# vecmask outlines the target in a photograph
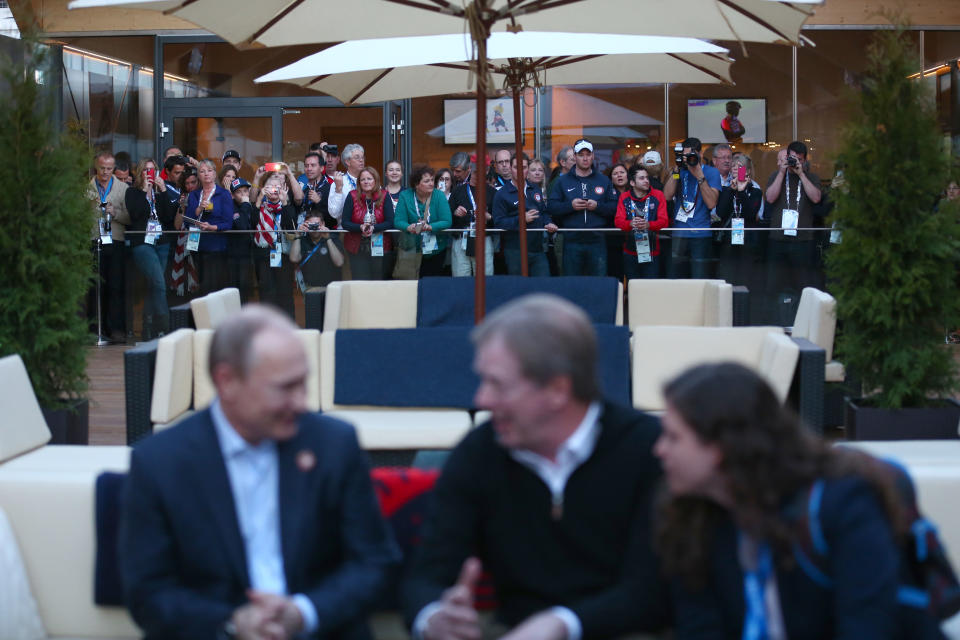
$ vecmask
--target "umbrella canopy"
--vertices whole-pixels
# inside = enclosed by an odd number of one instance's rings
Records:
[[[493,33],[488,42],[489,67],[494,84],[506,85],[508,60],[525,60],[525,66],[537,69],[539,83],[544,86],[586,83],[592,84],[633,83],[731,83],[729,67],[732,61],[726,56],[726,50],[705,41],[690,38],[569,33]],[[351,41],[334,46],[258,78],[256,82],[289,82],[334,96],[346,104],[377,102],[395,99],[456,93],[475,90],[475,76],[470,69],[470,38],[462,34]]]
[[[155,10],[176,15],[214,33],[237,45],[269,47],[395,36],[430,35],[464,31],[464,19],[473,3],[443,0],[352,0],[342,14],[330,10],[337,7],[326,0],[261,0],[240,5],[226,0],[71,0],[69,8],[109,7]],[[650,34],[736,41],[798,44],[800,29],[819,2],[764,0],[687,0],[676,6],[657,0],[489,0],[483,18],[494,32],[516,30],[518,26],[527,31],[574,31],[598,33]]]

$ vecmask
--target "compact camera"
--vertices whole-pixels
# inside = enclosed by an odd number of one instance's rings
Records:
[[[787,163],[788,167],[792,168],[796,168],[799,166],[799,162],[797,158],[794,156],[788,156],[787,159]]]
[[[309,231],[319,231],[320,229],[320,224],[318,223],[309,223],[308,222],[307,227]]]

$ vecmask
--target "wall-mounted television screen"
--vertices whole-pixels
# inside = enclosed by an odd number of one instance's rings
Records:
[[[761,98],[737,99],[688,99],[687,106],[688,137],[695,137],[708,144],[727,143],[767,143],[766,100]]]

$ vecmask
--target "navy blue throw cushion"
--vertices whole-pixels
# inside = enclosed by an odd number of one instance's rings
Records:
[[[615,278],[579,276],[550,277],[490,276],[486,280],[486,309],[487,313],[518,297],[532,293],[550,293],[562,297],[583,308],[594,324],[615,324],[618,301],[618,282]],[[462,326],[474,325],[474,308],[475,282],[473,278],[427,277],[418,282],[417,327]]]
[[[472,399],[480,381],[472,370],[473,348],[469,338],[470,326],[418,329],[383,329],[337,330],[335,341],[335,388],[334,403],[342,405],[365,405],[399,407],[423,407],[472,408]]]
[[[96,543],[94,600],[97,605],[110,606],[120,606],[124,605],[119,571],[118,542],[120,511],[120,501],[126,473],[104,472],[97,477],[95,485],[95,509]]]

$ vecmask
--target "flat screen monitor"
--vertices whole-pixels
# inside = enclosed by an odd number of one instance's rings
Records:
[[[706,144],[729,143],[767,143],[766,100],[761,98],[735,98],[733,99],[687,99],[688,137],[696,137]]]

